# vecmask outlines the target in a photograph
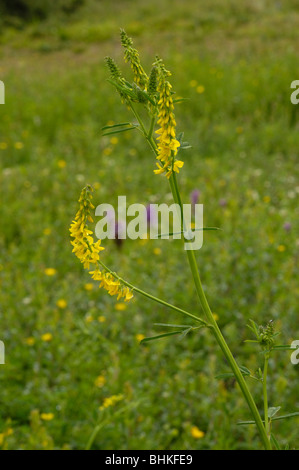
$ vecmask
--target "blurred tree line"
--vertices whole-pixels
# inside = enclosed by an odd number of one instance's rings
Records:
[[[16,17],[28,21],[36,19],[44,19],[53,14],[64,13],[71,13],[83,4],[85,0],[0,0],[0,14],[3,19],[7,17]]]

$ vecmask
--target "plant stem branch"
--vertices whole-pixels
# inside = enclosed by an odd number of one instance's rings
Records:
[[[193,277],[197,293],[203,310],[209,322],[213,327],[213,333],[236,378],[244,397],[251,411],[255,421],[265,448],[267,450],[271,450],[271,445],[266,432],[259,412],[245,380],[236,361],[233,356],[224,338],[212,313],[203,289],[194,252],[193,250],[186,250],[189,263]],[[182,218],[183,216],[183,208],[175,174],[173,173],[170,179],[170,184],[175,202],[179,204],[181,208]]]
[[[266,431],[258,409],[245,380],[236,361],[229,348],[224,338],[212,313],[203,289],[194,252],[193,250],[186,250],[189,263],[198,296],[203,310],[211,326],[217,342],[220,347],[232,370],[253,416],[265,449],[267,450],[271,450],[271,444]],[[184,226],[183,207],[175,173],[173,172],[169,180],[174,200],[181,207],[181,214],[182,230],[184,230]],[[144,125],[139,115],[131,105],[131,108],[140,125],[145,137],[155,154],[158,155],[157,147],[155,142],[150,134],[146,132]],[[163,303],[165,302],[158,299],[159,303]],[[150,298],[152,296],[145,295]]]
[[[117,279],[123,284],[131,289],[147,298],[175,311],[189,317],[205,326],[206,327],[210,328],[210,325],[204,320],[194,315],[193,314],[173,305],[161,299],[156,297],[141,289],[128,282],[123,279],[116,273],[109,269],[103,262],[99,261],[99,263],[103,268]]]
[[[267,435],[269,440],[270,440],[270,426],[268,409],[268,405],[267,384],[268,367],[269,361],[269,354],[265,354],[264,366],[263,377],[263,389],[264,409],[265,429]]]

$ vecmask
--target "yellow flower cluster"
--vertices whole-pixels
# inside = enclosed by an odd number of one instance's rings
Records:
[[[104,288],[111,296],[117,295],[117,300],[123,297],[126,302],[130,301],[133,296],[132,291],[127,287],[122,285],[122,283],[111,274],[106,272],[102,272],[99,268],[94,271],[89,272],[94,280],[101,281],[100,286]]]
[[[108,272],[100,270],[99,264],[100,258],[99,253],[104,249],[101,245],[101,239],[94,243],[93,232],[88,229],[87,222],[93,222],[91,215],[91,210],[95,208],[91,202],[92,197],[91,193],[92,189],[89,185],[82,190],[79,200],[80,207],[70,228],[70,232],[72,239],[73,251],[87,270],[90,268],[90,264],[96,265],[96,269],[93,271],[89,271],[93,279],[101,282],[99,287],[103,287],[111,296],[118,295],[117,299],[124,298],[125,301],[129,301],[133,296],[131,289],[123,284],[118,277]]]
[[[111,406],[113,406],[120,401],[123,400],[124,396],[120,394],[118,395],[113,395],[104,399],[103,405],[98,409],[103,410]]]
[[[160,162],[156,164],[158,168],[154,172],[157,174],[161,174],[166,173],[168,179],[174,171],[178,173],[179,169],[183,167],[184,162],[175,159],[175,155],[177,154],[180,143],[176,138],[176,123],[173,112],[174,107],[171,90],[172,86],[165,78],[171,74],[163,68],[161,69],[159,77],[158,89],[159,95],[158,108],[159,112],[158,117],[158,123],[161,127],[155,132],[160,136],[157,138],[158,142],[158,154],[157,158]]]
[[[102,240],[98,240],[95,244],[92,236],[93,232],[87,228],[87,221],[93,222],[90,212],[94,207],[91,202],[91,194],[92,188],[88,186],[82,190],[79,200],[80,207],[70,228],[71,237],[75,239],[70,243],[74,246],[73,251],[83,264],[85,268],[89,269],[90,264],[95,264],[100,260],[99,254],[104,248],[100,246]]]

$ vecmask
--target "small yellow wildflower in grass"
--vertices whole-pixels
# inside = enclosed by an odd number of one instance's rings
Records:
[[[197,93],[202,94],[205,92],[205,87],[203,85],[199,85],[196,89]]]
[[[135,339],[136,337],[136,340],[140,343],[145,337],[143,334],[136,334]]]
[[[195,88],[197,86],[198,82],[195,80],[191,80],[189,84],[191,87]]]
[[[112,145],[116,145],[118,142],[118,138],[116,137],[112,137],[111,139],[110,137],[110,142]]]
[[[95,190],[96,190],[100,189],[101,185],[99,182],[95,182],[94,184],[93,182],[93,186]]]
[[[101,315],[101,316],[98,317],[98,322],[100,323],[104,323],[106,321],[106,317]]]
[[[67,164],[66,161],[61,159],[62,160],[58,160],[57,164],[60,169],[61,169],[65,168]]]
[[[161,255],[162,251],[160,248],[155,248],[153,251],[153,253],[157,256]]]
[[[103,149],[103,153],[106,157],[107,156],[111,155],[112,151],[112,148],[110,147],[105,147],[107,148]]]
[[[84,286],[85,290],[89,291],[93,290],[94,286],[92,283],[86,283]]]
[[[13,430],[12,428],[8,428],[7,430],[2,433],[0,433],[0,446],[2,446],[4,444],[5,438],[11,436],[13,434]]]
[[[0,150],[6,150],[8,148],[8,144],[5,142],[0,142]]]
[[[85,317],[85,321],[88,323],[90,323],[94,321],[94,317],[92,315],[88,315]]]
[[[53,268],[46,268],[44,271],[44,273],[48,276],[54,276],[57,272],[57,270]]]
[[[61,309],[65,309],[67,306],[67,301],[64,299],[59,299],[56,303],[57,307]]]
[[[213,313],[213,316],[216,322],[217,321],[219,320],[219,315],[215,313]]]
[[[33,337],[29,337],[25,339],[25,343],[29,346],[33,346],[35,343],[35,338]]]
[[[121,302],[120,303],[116,303],[115,305],[115,309],[118,311],[122,311],[126,310],[127,307],[125,303]]]
[[[113,395],[104,399],[103,405],[98,408],[101,410],[101,411],[109,407],[113,406],[120,401],[122,401],[124,397],[124,396],[120,394],[118,395]]]
[[[281,253],[286,251],[286,246],[282,245],[279,245],[277,248],[278,251],[281,252]]]
[[[27,138],[29,136],[29,132],[26,130],[22,131],[22,135],[21,133],[22,137]]]
[[[96,387],[101,388],[105,385],[106,381],[105,377],[102,375],[98,376],[95,380],[94,383]]]
[[[269,196],[264,196],[263,201],[268,204],[269,203],[271,202],[271,197]]]
[[[42,420],[46,421],[50,421],[54,419],[54,414],[52,413],[41,413],[41,415],[40,416]]]
[[[46,333],[41,336],[42,341],[47,342],[48,342],[52,341],[53,337],[54,336],[50,333]]]
[[[137,150],[133,148],[132,147],[129,151],[129,155],[134,157],[135,156],[137,155]]]
[[[192,426],[191,429],[191,434],[193,438],[198,439],[202,439],[205,435],[206,434],[202,431],[196,426]]]
[[[14,148],[18,150],[20,150],[24,148],[24,144],[21,142],[17,142],[14,144]]]
[[[51,228],[46,228],[43,230],[43,234],[47,236],[51,234],[52,231]]]

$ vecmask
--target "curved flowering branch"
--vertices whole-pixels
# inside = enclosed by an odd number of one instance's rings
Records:
[[[91,201],[93,188],[88,184],[81,192],[79,199],[80,206],[75,218],[72,222],[70,228],[70,233],[72,239],[73,251],[86,269],[90,269],[90,264],[95,265],[95,269],[89,273],[95,281],[100,281],[99,287],[104,289],[112,296],[117,295],[117,300],[122,298],[128,302],[133,298],[133,291],[134,291],[162,305],[191,318],[207,328],[211,327],[204,320],[186,311],[152,295],[127,282],[110,269],[101,261],[99,253],[105,249],[101,245],[101,239],[94,243],[93,233],[88,227],[87,222],[93,223],[93,219],[91,215],[91,211],[94,207]]]
[[[113,273],[102,269],[102,264],[100,264],[100,257],[99,253],[105,249],[101,245],[101,239],[94,243],[93,233],[88,227],[87,222],[94,222],[90,212],[95,208],[91,202],[92,196],[91,192],[94,190],[88,184],[81,192],[79,200],[80,207],[70,228],[70,234],[73,239],[70,243],[74,246],[73,251],[86,269],[90,269],[90,264],[95,266],[95,270],[89,272],[94,280],[101,281],[99,287],[103,287],[111,296],[117,295],[117,299],[124,298],[125,301],[129,301],[133,296],[132,290],[128,287],[124,285],[118,277],[113,275]]]

